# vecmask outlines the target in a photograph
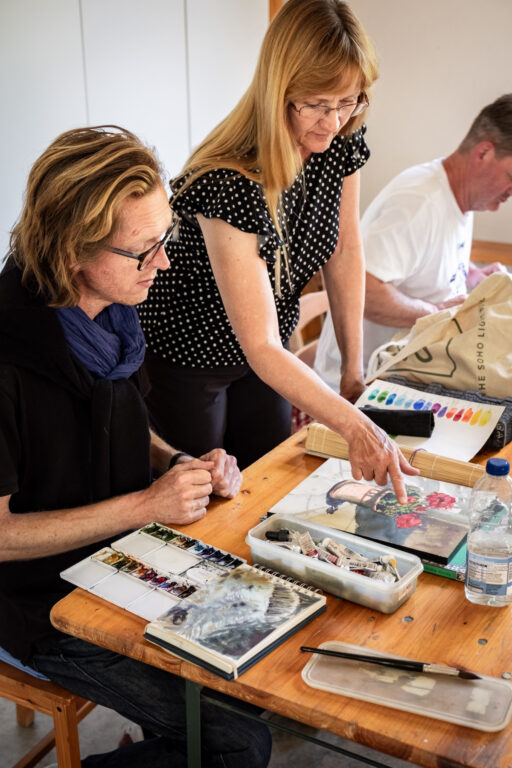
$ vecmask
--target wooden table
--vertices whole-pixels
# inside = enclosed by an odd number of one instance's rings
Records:
[[[465,600],[463,584],[423,572],[413,596],[393,614],[385,615],[328,595],[328,610],[291,638],[235,681],[228,682],[190,663],[176,658],[142,639],[145,621],[78,588],[54,606],[51,615],[53,624],[62,631],[179,675],[190,681],[250,702],[305,724],[334,733],[346,739],[428,768],[452,768],[463,766],[474,768],[512,768],[512,725],[497,733],[486,733],[312,689],[303,682],[300,672],[308,659],[299,650],[301,645],[315,646],[324,641],[337,639],[375,649],[450,665],[462,665],[486,675],[498,677],[512,671],[512,625],[510,608],[492,608],[476,606]],[[244,557],[249,557],[245,534],[273,504],[320,464],[322,460],[305,454],[303,448],[305,433],[303,429],[246,470],[241,493],[232,501],[213,500],[206,519],[185,528],[188,534]],[[497,455],[511,459],[512,449],[510,445]]]

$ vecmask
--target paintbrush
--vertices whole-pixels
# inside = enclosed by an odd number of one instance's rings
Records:
[[[481,679],[480,675],[457,668],[431,663],[382,656],[382,657],[355,653],[302,646],[301,651],[341,658],[362,662],[365,662],[398,669],[418,672],[440,674],[455,676],[463,679],[470,680]]]

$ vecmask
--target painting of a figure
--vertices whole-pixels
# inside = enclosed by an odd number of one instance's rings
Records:
[[[312,521],[409,551],[423,558],[445,564],[464,542],[467,531],[466,507],[470,489],[426,478],[418,477],[406,484],[407,500],[406,504],[399,504],[391,486],[382,487],[369,482],[353,480],[348,462],[330,458],[323,466],[272,508],[271,512],[293,513]]]

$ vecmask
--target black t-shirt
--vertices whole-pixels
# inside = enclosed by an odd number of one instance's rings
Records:
[[[171,268],[159,274],[146,301],[137,307],[149,349],[169,362],[190,367],[211,368],[244,364],[246,360],[226,315],[210,264],[203,237],[196,218],[198,212],[209,218],[220,218],[240,230],[258,235],[259,255],[266,262],[274,296],[282,342],[287,342],[298,320],[300,294],[305,285],[333,254],[338,240],[340,200],[344,178],[359,169],[369,157],[363,128],[347,137],[335,137],[326,152],[311,155],[290,189],[284,192],[282,197],[284,218],[282,230],[286,231],[289,266],[289,279],[283,263],[281,267],[281,297],[276,290],[274,266],[280,240],[271,218],[260,184],[230,169],[225,168],[205,173],[171,203],[180,219],[178,237],[166,245]]]
[[[146,409],[140,393],[138,376],[113,382],[95,379],[70,353],[55,312],[30,296],[21,286],[19,271],[11,267],[0,274],[0,496],[11,496],[10,511],[16,515],[77,507],[147,487],[150,479],[149,448],[149,429]],[[65,553],[44,558],[0,562],[0,645],[26,664],[36,643],[40,649],[52,643],[57,633],[48,620],[51,606],[74,587],[59,577],[60,572],[108,542],[99,542]]]

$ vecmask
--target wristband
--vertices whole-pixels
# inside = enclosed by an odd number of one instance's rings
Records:
[[[184,452],[179,452],[174,454],[171,458],[169,463],[168,470],[169,470],[175,466],[178,462],[181,457],[185,457],[192,458],[190,455]]]

